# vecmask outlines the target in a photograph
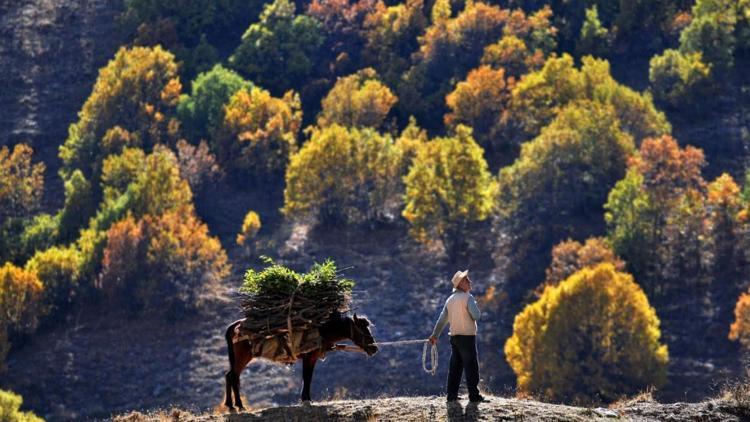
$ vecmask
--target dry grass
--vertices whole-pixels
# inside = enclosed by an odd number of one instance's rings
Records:
[[[748,409],[750,412],[750,384],[747,382],[734,382],[726,384],[717,398],[717,401],[733,405],[737,407]]]
[[[653,387],[649,387],[644,391],[637,394],[635,396],[623,398],[613,403],[608,406],[609,409],[620,409],[633,406],[640,403],[657,403],[653,396],[655,390]]]
[[[113,417],[113,422],[175,422],[186,421],[195,418],[195,415],[180,409],[172,409],[168,410],[161,410],[145,413],[146,414],[136,411],[123,415]]]

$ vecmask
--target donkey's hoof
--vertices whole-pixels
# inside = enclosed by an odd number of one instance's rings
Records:
[[[232,406],[227,405],[226,407],[230,414],[231,413],[236,413],[236,411],[234,407]]]
[[[306,407],[310,407],[311,405],[311,401],[309,400],[302,400],[301,403],[302,406]]]

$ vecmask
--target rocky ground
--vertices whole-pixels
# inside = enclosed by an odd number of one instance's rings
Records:
[[[342,400],[314,403],[310,405],[279,407],[253,410],[241,413],[220,413],[196,415],[180,410],[163,411],[145,414],[135,412],[113,418],[118,422],[173,421],[187,422],[252,421],[433,421],[491,421],[514,420],[537,421],[601,421],[614,420],[637,421],[742,421],[750,417],[750,409],[745,402],[723,399],[700,403],[685,403],[661,404],[648,400],[642,400],[619,404],[606,408],[590,408],[550,404],[529,400],[489,397],[489,403],[471,404],[465,400],[452,404],[447,404],[442,397],[401,397],[364,400]]]

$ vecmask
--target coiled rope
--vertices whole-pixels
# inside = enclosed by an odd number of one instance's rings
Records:
[[[430,344],[428,339],[417,339],[415,340],[407,340],[384,342],[377,342],[373,345],[379,346],[402,345],[423,343],[422,358],[422,367],[424,371],[434,376],[438,366],[438,359],[437,346],[432,344],[430,353],[431,361],[430,367],[427,366],[427,351]]]

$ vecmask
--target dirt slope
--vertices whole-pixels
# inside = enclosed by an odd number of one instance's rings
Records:
[[[490,397],[490,402],[474,405],[464,400],[448,406],[442,397],[427,397],[403,397],[363,400],[330,401],[303,406],[287,406],[230,414],[194,415],[177,410],[146,415],[137,412],[115,418],[116,421],[130,422],[174,420],[189,422],[247,421],[384,421],[488,421],[511,420],[542,421],[592,421],[617,420],[640,421],[745,421],[750,415],[748,407],[739,405],[735,402],[717,400],[708,402],[663,404],[647,401],[627,404],[612,408],[589,408],[550,404],[527,400]]]

